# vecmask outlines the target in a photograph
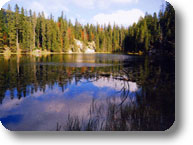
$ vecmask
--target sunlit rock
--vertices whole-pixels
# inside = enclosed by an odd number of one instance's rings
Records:
[[[90,42],[86,43],[88,44],[83,44],[85,43],[79,40],[75,39],[75,43],[76,49],[75,48],[76,51],[74,52],[83,53],[81,52],[86,53],[95,53],[96,46],[94,41]]]

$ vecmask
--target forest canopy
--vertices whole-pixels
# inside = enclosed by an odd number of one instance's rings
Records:
[[[96,52],[141,52],[145,54],[154,53],[160,54],[175,55],[175,11],[171,4],[167,2],[165,8],[162,8],[159,13],[155,13],[151,15],[147,13],[144,18],[141,17],[138,22],[128,27],[119,26],[115,24],[112,27],[110,24],[106,25],[96,25],[90,24],[82,25],[76,20],[75,24],[66,18],[64,13],[62,12],[61,16],[56,20],[53,18],[52,14],[46,19],[44,12],[37,14],[31,10],[26,10],[22,7],[21,9],[17,4],[13,11],[10,4],[7,9],[0,9],[0,53],[5,51],[7,49],[14,53],[19,51],[26,52],[30,52],[36,49],[49,51],[50,52],[67,52],[71,49],[76,53],[76,48],[75,39],[80,40],[86,45],[89,42],[95,42],[96,46]]]

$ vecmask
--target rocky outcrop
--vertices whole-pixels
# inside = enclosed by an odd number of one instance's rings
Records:
[[[83,51],[84,47],[84,43],[82,41],[75,39],[74,42],[75,43],[73,47],[74,47],[73,52],[81,53]]]
[[[72,52],[83,53],[95,53],[96,51],[96,46],[94,41],[90,42],[89,42],[86,44],[83,42],[79,40],[75,39],[74,41],[75,45],[74,43],[74,50],[73,48],[74,51]]]
[[[87,45],[85,53],[95,53],[96,51],[96,45],[94,41],[90,42],[88,42],[88,47]]]

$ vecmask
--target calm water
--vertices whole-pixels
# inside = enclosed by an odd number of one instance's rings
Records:
[[[166,130],[172,125],[175,119],[175,64],[173,60],[156,57],[157,58],[140,56],[115,55],[109,54],[86,54],[84,55],[55,55],[38,57],[28,56],[18,56],[14,55],[9,58],[0,56],[0,120],[5,127],[10,130],[44,130],[58,131],[69,130],[121,130]]]

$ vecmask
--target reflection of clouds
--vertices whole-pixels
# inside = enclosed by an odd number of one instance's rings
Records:
[[[39,90],[35,93],[19,100],[12,100],[7,96],[4,102],[0,106],[0,118],[4,118],[8,116],[13,116],[17,114],[22,115],[22,120],[16,124],[12,123],[6,124],[7,128],[13,130],[56,130],[56,123],[65,124],[69,114],[72,116],[77,116],[81,119],[88,119],[89,115],[89,110],[91,106],[92,100],[97,97],[97,102],[100,104],[104,104],[108,100],[106,100],[110,93],[112,93],[116,90],[120,91],[124,85],[125,81],[115,80],[111,77],[109,78],[102,78],[95,82],[89,84],[84,82],[84,81],[77,86],[75,84],[74,79],[72,82],[63,92],[61,88],[56,84],[52,89],[47,86],[45,93]],[[138,90],[137,84],[133,82],[129,82],[129,89],[134,92]],[[120,103],[121,101],[119,97],[115,99],[115,102]],[[109,89],[105,88],[109,87]],[[105,116],[105,111],[104,114]]]
[[[43,95],[45,93],[42,91],[38,91],[34,93],[33,94],[32,96],[37,98]]]
[[[99,87],[108,87],[116,90],[119,91],[123,88],[130,90],[130,92],[136,92],[138,89],[137,83],[133,82],[129,82],[118,80],[112,78],[112,76],[109,78],[101,78],[98,80],[92,83],[96,86]]]
[[[94,92],[86,91],[85,92],[77,95],[75,99],[77,100],[77,98],[80,102],[82,99],[86,100],[90,99],[89,100],[93,98]]]
[[[6,99],[5,101],[4,99],[3,105],[0,105],[0,110],[8,110],[13,109],[13,108],[18,106],[16,105],[19,105],[23,100],[24,99],[17,100],[19,99],[9,100],[11,99]],[[2,111],[0,111],[0,112],[1,112]]]
[[[88,111],[90,107],[94,93],[92,92],[81,92],[78,94],[73,94],[76,96],[69,99],[64,96],[68,94],[68,91],[65,93],[56,88],[56,93],[55,95],[55,90],[50,90],[44,94],[39,96],[38,98],[36,97],[29,97],[23,98],[23,99],[22,103],[21,100],[20,103],[17,108],[14,107],[19,101],[7,99],[7,102],[0,105],[0,109],[2,113],[4,114],[0,113],[0,118],[4,118],[8,116],[13,116],[16,114],[21,114],[22,116],[22,120],[18,124],[10,123],[5,126],[8,126],[8,129],[15,130],[54,130],[56,129],[56,125],[58,122],[64,124],[65,124],[66,121],[69,113],[70,114],[75,116],[84,117],[88,117]],[[7,109],[9,105],[9,110],[7,110]],[[49,93],[52,92],[51,94]]]
[[[53,113],[57,113],[62,111],[63,109],[64,111],[65,105],[63,102],[59,102],[53,101],[51,102],[50,102],[46,105],[45,106],[45,112]]]
[[[66,93],[69,92],[69,88],[68,88],[64,90],[63,89],[63,93],[61,90],[57,85],[51,89],[50,88],[47,84],[45,91],[45,92],[38,90],[38,91],[33,93],[31,96],[37,98],[48,97],[46,96],[52,97],[61,96]]]

